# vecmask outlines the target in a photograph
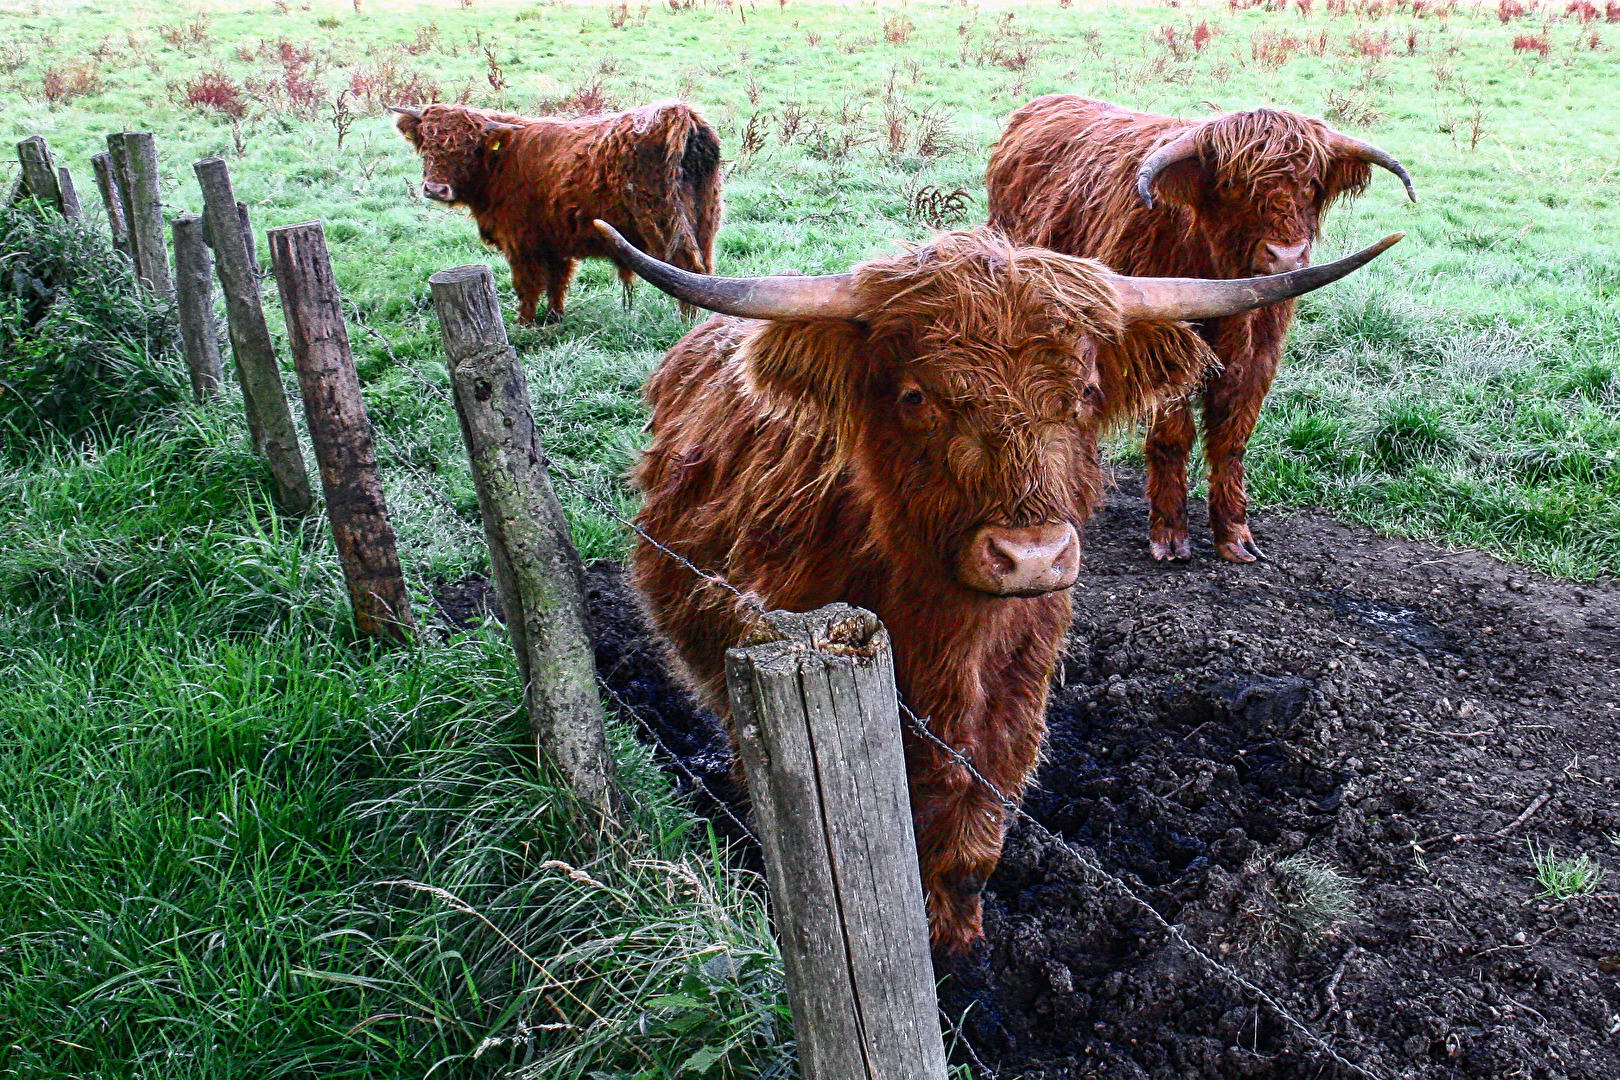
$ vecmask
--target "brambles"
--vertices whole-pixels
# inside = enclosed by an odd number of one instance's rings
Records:
[[[492,89],[498,92],[506,89],[508,85],[500,62],[497,55],[497,45],[494,40],[480,42],[481,48],[486,60],[486,78]]]
[[[209,15],[199,11],[191,21],[181,24],[166,24],[156,27],[157,34],[165,42],[174,48],[184,50],[190,47],[205,45],[211,38]]]
[[[573,93],[559,98],[540,99],[534,104],[538,115],[577,118],[619,110],[619,106],[609,95],[601,78],[592,78],[578,87]]]
[[[1558,856],[1552,849],[1540,850],[1531,840],[1527,844],[1537,883],[1542,887],[1542,896],[1562,901],[1594,893],[1606,874],[1604,868],[1587,853],[1574,858]]]
[[[385,55],[373,65],[354,69],[350,75],[349,91],[352,98],[361,102],[366,115],[378,115],[390,104],[428,103],[439,100],[440,87],[422,73],[403,65],[395,56]]]
[[[101,93],[104,86],[99,66],[89,61],[69,62],[61,67],[48,66],[43,74],[41,82],[43,95],[47,101],[53,104],[65,103],[77,97],[87,96]]]
[[[330,117],[331,123],[336,133],[336,149],[341,151],[347,135],[355,120],[355,114],[347,107],[346,100],[351,91],[345,90],[340,92],[334,100]]]
[[[1381,114],[1365,92],[1354,89],[1347,92],[1329,90],[1326,95],[1327,106],[1324,112],[1324,118],[1335,124],[1356,127],[1370,127],[1381,121]]]
[[[1541,59],[1545,60],[1552,50],[1552,46],[1545,31],[1537,34],[1524,34],[1516,35],[1513,44],[1513,52],[1518,53],[1536,53]]]
[[[739,142],[740,160],[747,161],[764,148],[768,137],[768,126],[771,114],[768,110],[751,116]]]
[[[1289,62],[1303,47],[1303,42],[1288,31],[1260,30],[1251,37],[1251,59],[1263,70],[1277,70]]]
[[[435,24],[430,23],[417,26],[415,40],[402,46],[405,52],[411,55],[419,55],[437,48],[440,35],[440,28]]]
[[[908,197],[906,211],[908,219],[925,223],[937,230],[965,223],[968,219],[973,203],[972,195],[964,189],[958,188],[948,192],[936,186],[930,185],[919,188]]]
[[[1350,34],[1347,39],[1347,54],[1374,59],[1380,59],[1388,56],[1394,51],[1389,32],[1386,30],[1375,36],[1371,30],[1360,30]]]
[[[890,45],[901,46],[906,44],[915,28],[914,22],[903,14],[898,13],[885,18],[882,25],[884,38]]]
[[[246,116],[247,102],[243,96],[243,88],[234,82],[223,69],[214,68],[204,72],[184,85],[184,105],[199,112],[215,112],[237,122]]]
[[[1526,7],[1517,0],[1499,0],[1497,7],[1497,15],[1501,23],[1505,25],[1516,19],[1521,18],[1526,14]]]

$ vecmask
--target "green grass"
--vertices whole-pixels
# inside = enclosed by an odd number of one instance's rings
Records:
[[[1595,859],[1584,853],[1575,857],[1561,856],[1550,849],[1539,849],[1532,841],[1527,844],[1536,880],[1543,890],[1540,895],[1562,901],[1594,893],[1605,876],[1605,870]]]
[[[331,113],[341,88],[435,83],[442,97],[528,112],[593,95],[621,105],[683,94],[720,126],[728,162],[723,272],[831,271],[929,232],[942,192],[966,191],[969,221],[983,219],[982,163],[1006,112],[1037,94],[1068,90],[1167,113],[1268,104],[1345,116],[1410,166],[1423,202],[1409,207],[1390,177],[1330,218],[1323,258],[1400,228],[1409,239],[1363,273],[1307,300],[1247,460],[1257,504],[1325,506],[1381,529],[1479,548],[1577,579],[1620,572],[1620,201],[1616,199],[1620,27],[1553,22],[1547,59],[1510,48],[1541,25],[1502,26],[1491,8],[1460,7],[1446,19],[1242,11],[1211,2],[997,6],[774,4],[646,8],[571,4],[221,3],[96,1],[0,10],[0,134],[46,136],[95,204],[88,159],[115,129],[156,131],[169,212],[200,209],[190,162],[223,154],[259,228],[321,218],[352,313],[351,330],[409,580],[422,609],[433,583],[484,569],[474,494],[451,412],[426,277],[456,263],[492,260],[463,216],[413,197],[421,166],[379,110],[403,88],[344,98],[355,119],[340,148]],[[757,1076],[791,1049],[758,885],[714,850],[622,727],[614,743],[637,799],[637,831],[621,848],[591,851],[575,816],[525,748],[510,657],[492,632],[426,636],[420,648],[387,653],[354,641],[325,530],[278,517],[244,434],[234,390],[204,408],[185,403],[163,311],[105,282],[41,323],[6,307],[1,375],[32,396],[8,398],[0,471],[0,930],[0,1072],[25,1076],[413,1076],[507,1070],[548,1077]],[[641,383],[685,326],[671,302],[642,286],[628,312],[606,267],[586,266],[562,327],[514,331],[578,543],[587,560],[623,553],[624,529],[574,486],[629,512],[623,476],[642,440]],[[238,118],[186,103],[205,75]],[[1351,55],[1351,34],[1389,32],[1390,56]],[[1280,67],[1257,60],[1280,34],[1298,46]],[[1201,52],[1187,46],[1200,21],[1217,31]],[[36,296],[9,276],[0,297]]]

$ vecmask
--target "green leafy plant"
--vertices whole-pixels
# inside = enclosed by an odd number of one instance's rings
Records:
[[[1596,860],[1584,853],[1577,857],[1562,857],[1550,849],[1539,849],[1532,840],[1527,844],[1537,883],[1542,887],[1542,896],[1565,900],[1592,894],[1604,878],[1606,871]]]

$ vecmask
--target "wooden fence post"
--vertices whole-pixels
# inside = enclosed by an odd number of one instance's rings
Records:
[[[268,230],[267,235],[291,349],[299,377],[306,418],[318,462],[329,520],[345,574],[357,629],[372,636],[409,640],[416,628],[397,552],[395,533],[389,521],[369,421],[367,417],[321,223],[315,221]]]
[[[510,345],[490,269],[480,264],[440,271],[429,279],[448,359],[456,410],[470,459],[495,578],[524,684],[530,722],[538,741],[582,801],[599,812],[605,826],[617,827],[622,814],[614,764],[607,746],[602,709],[594,681],[594,655],[588,629],[583,567],[549,478],[546,460],[534,421],[523,368]]]
[[[161,184],[154,138],[150,132],[123,132],[107,136],[109,147],[123,196],[124,215],[134,259],[137,279],[158,295],[172,296],[174,290],[167,257],[167,240],[163,221]]]
[[[312,510],[313,496],[265,316],[256,266],[251,262],[225,161],[213,156],[196,162],[194,167],[204,198],[205,233],[214,247],[216,269],[226,303],[228,329],[252,441],[270,464],[280,504],[290,513],[301,515]]]
[[[944,1080],[947,1074],[912,821],[889,638],[875,614],[843,603],[806,613],[769,612],[750,638],[726,654],[726,673],[734,724],[762,846],[804,1080]]]
[[[114,248],[132,258],[124,215],[122,191],[111,154],[106,151],[92,156],[92,165],[98,188],[108,219]]]
[[[203,236],[203,221],[199,215],[181,214],[172,222],[177,310],[185,356],[195,397],[200,401],[213,396],[221,382],[222,368],[214,310],[212,256]]]
[[[63,207],[58,175],[46,140],[43,136],[33,135],[16,144],[21,170],[22,187],[18,193],[24,197],[32,196],[42,204],[62,212]]]
[[[67,166],[63,165],[57,168],[59,190],[63,216],[71,220],[81,220],[83,215],[82,207],[71,172]]]

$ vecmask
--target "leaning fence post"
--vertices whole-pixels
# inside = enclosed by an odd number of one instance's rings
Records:
[[[44,205],[62,212],[63,207],[58,175],[46,139],[34,134],[17,143],[18,158],[21,166],[22,192],[36,199]]]
[[[123,194],[124,216],[133,253],[137,279],[160,296],[172,296],[174,291],[167,258],[167,247],[162,210],[162,196],[155,141],[151,132],[123,132],[107,136],[117,176]]]
[[[806,614],[770,612],[726,659],[727,682],[737,738],[762,847],[804,1080],[945,1080],[946,1066],[912,822],[890,641],[878,618],[868,611],[839,603]]]
[[[289,513],[307,514],[313,506],[313,496],[264,313],[256,266],[251,262],[226,163],[217,156],[196,161],[194,167],[204,198],[205,232],[215,251],[216,270],[226,302],[228,328],[253,445],[269,462],[277,489],[278,500]]]
[[[222,370],[214,308],[212,256],[203,236],[203,221],[199,215],[181,214],[172,222],[177,309],[185,357],[195,397],[200,401],[212,397],[221,382]]]
[[[115,249],[132,258],[124,215],[122,191],[111,154],[107,151],[93,155],[91,160],[99,192],[106,212]]]
[[[69,168],[65,165],[58,167],[57,172],[63,217],[73,220],[81,220],[83,215],[81,203]]]
[[[371,426],[367,417],[321,223],[314,221],[268,230],[267,236],[292,352],[299,377],[306,418],[320,470],[327,512],[347,583],[357,630],[373,636],[407,640],[416,630],[377,466]]]
[[[495,578],[524,684],[530,721],[538,741],[582,801],[598,810],[606,825],[615,825],[622,817],[614,765],[607,746],[602,709],[594,681],[594,655],[587,627],[583,568],[552,486],[532,413],[523,368],[510,345],[490,269],[484,264],[443,270],[429,279],[447,354],[456,410],[471,463]]]

